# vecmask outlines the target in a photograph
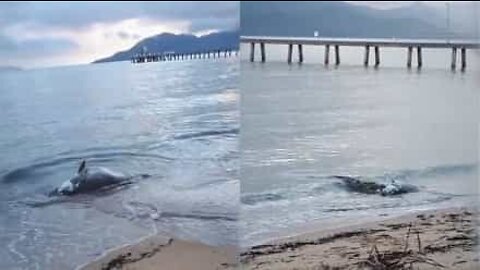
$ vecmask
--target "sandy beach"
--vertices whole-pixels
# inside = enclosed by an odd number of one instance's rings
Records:
[[[190,270],[188,269],[207,270],[234,269],[236,260],[237,249],[233,247],[215,247],[196,242],[191,242],[158,236],[151,236],[137,243],[122,247],[108,252],[99,258],[85,265],[78,268],[78,270],[96,270],[119,269],[132,270],[136,269],[141,270]]]
[[[477,217],[477,212],[471,209],[450,209],[419,212],[352,227],[339,228],[334,231],[320,231],[283,239],[252,247],[242,252],[240,258],[242,269],[392,269],[479,269],[479,255],[476,247],[478,242],[476,230],[478,222]]]

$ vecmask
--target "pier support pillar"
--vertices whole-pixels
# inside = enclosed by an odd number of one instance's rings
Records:
[[[380,55],[379,46],[375,46],[374,50],[375,52],[375,67],[378,67],[380,63]]]
[[[457,56],[457,49],[458,48],[454,47],[452,49],[451,69],[454,70],[456,69],[456,64],[457,60],[456,62]]]
[[[422,49],[419,45],[419,47],[417,47],[417,64],[418,68],[421,68],[423,64],[422,55]]]
[[[339,45],[335,45],[335,65],[337,65],[337,67],[340,63],[340,56]]]
[[[407,67],[410,68],[411,68],[412,62],[413,47],[409,46],[408,48],[407,57]]]
[[[298,59],[299,63],[303,63],[303,46],[302,44],[298,44]]]
[[[266,60],[265,48],[265,44],[264,43],[260,43],[261,55],[261,60],[263,64]]]
[[[461,70],[464,71],[465,71],[466,67],[466,48],[464,47],[462,48],[461,49]]]
[[[293,44],[288,44],[288,52],[287,59],[287,63],[290,64],[292,63],[292,58]]]
[[[365,49],[364,62],[364,66],[367,67],[369,63],[369,55],[370,47],[371,46],[367,45],[366,44]]]
[[[328,45],[325,45],[325,50],[324,61],[324,65],[328,65],[329,63],[329,57],[330,45],[326,44]]]
[[[252,42],[250,48],[251,46],[250,55],[250,62],[254,62],[254,55],[255,51],[254,53],[255,49],[255,43]]]

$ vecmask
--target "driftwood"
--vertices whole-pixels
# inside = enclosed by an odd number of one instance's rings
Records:
[[[440,268],[444,268],[444,266],[432,259],[427,257],[422,251],[420,232],[416,230],[418,251],[414,251],[413,249],[409,249],[409,241],[412,230],[412,224],[410,223],[406,237],[405,247],[404,247],[403,251],[386,251],[380,252],[376,244],[373,245],[367,258],[359,263],[358,267],[376,270],[394,270],[413,269],[414,264],[425,264]]]

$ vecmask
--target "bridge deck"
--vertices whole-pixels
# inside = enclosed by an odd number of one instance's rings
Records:
[[[315,45],[328,45],[351,46],[362,46],[397,47],[412,47],[435,48],[480,48],[480,42],[471,40],[446,40],[414,39],[367,39],[345,38],[333,38],[311,37],[286,37],[264,36],[241,36],[240,39],[241,43],[254,43],[277,44],[292,44]]]

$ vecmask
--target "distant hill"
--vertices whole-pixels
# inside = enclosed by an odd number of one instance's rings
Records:
[[[177,35],[169,33],[164,33],[141,40],[131,48],[129,50],[118,52],[109,57],[94,61],[93,63],[97,63],[129,60],[133,55],[144,52],[144,48],[148,51],[146,52],[155,53],[171,52],[173,51],[177,53],[187,53],[210,50],[225,49],[238,49],[239,43],[239,32],[218,32],[199,37],[194,35],[184,34]]]
[[[18,71],[22,71],[23,69],[18,67],[12,66],[0,66],[0,72],[7,72]]]
[[[313,36],[314,31],[318,31],[319,36],[328,37],[375,38],[436,38],[457,37],[447,32],[444,26],[438,24],[439,18],[432,18],[437,16],[438,12],[422,4],[416,3],[412,5],[388,10],[383,10],[342,2],[333,1],[321,2],[293,2],[241,1],[241,35],[297,36]]]

